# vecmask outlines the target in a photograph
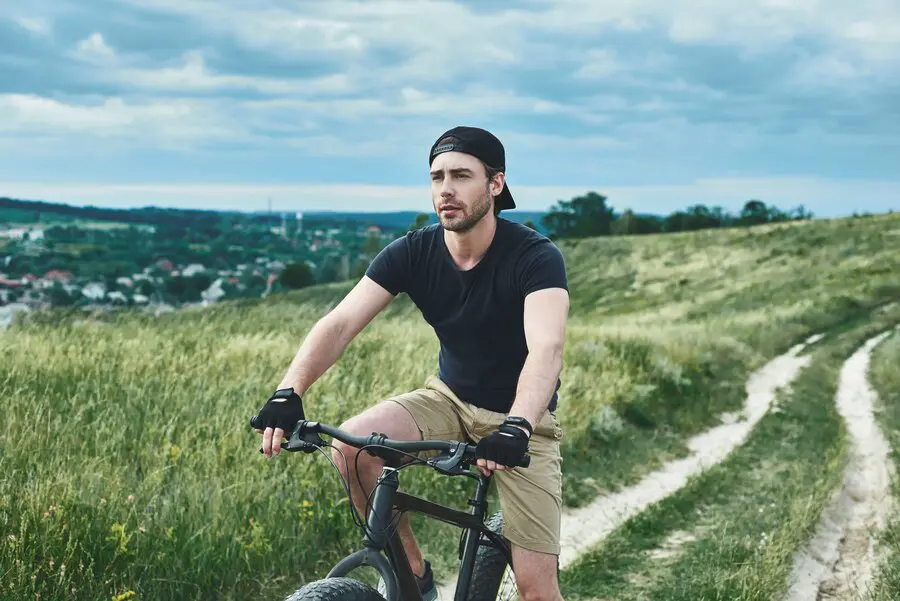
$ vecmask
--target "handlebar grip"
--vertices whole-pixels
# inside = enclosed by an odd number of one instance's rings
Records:
[[[519,464],[519,466],[528,468],[527,467],[530,465],[531,457],[532,456],[525,454]]]
[[[259,427],[257,425],[258,421],[258,417],[259,416],[255,415],[251,417],[250,422],[250,426],[255,429]]]

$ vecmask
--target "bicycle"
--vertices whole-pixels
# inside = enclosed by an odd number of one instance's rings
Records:
[[[468,469],[476,460],[476,445],[461,441],[443,440],[409,441],[391,439],[381,432],[359,437],[336,427],[303,418],[298,422],[282,450],[290,452],[322,452],[337,470],[349,499],[351,490],[335,464],[322,448],[332,446],[318,435],[324,434],[385,460],[385,464],[366,503],[367,520],[364,525],[351,500],[350,506],[358,526],[365,529],[361,548],[337,562],[324,577],[306,584],[287,597],[286,601],[423,601],[396,529],[391,531],[393,510],[398,511],[397,518],[409,510],[462,528],[459,553],[460,563],[454,601],[496,601],[505,575],[512,572],[511,544],[502,536],[502,513],[498,510],[485,520],[488,508],[486,500],[492,477]],[[477,481],[475,496],[467,502],[473,507],[469,513],[399,491],[399,471],[415,465],[425,465],[444,475],[470,477]],[[381,575],[386,597],[366,583],[348,576],[352,571],[363,566],[372,567]],[[438,451],[436,456],[421,460],[410,453]],[[531,456],[525,455],[517,467],[529,467]],[[399,461],[402,456],[412,457],[411,461],[404,464]],[[255,415],[250,421],[251,427],[257,428]],[[514,582],[510,590],[515,593]]]

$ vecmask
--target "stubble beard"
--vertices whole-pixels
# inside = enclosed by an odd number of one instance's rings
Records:
[[[465,206],[458,211],[463,215],[450,219],[444,218],[438,211],[438,217],[441,224],[445,230],[455,232],[466,232],[474,228],[488,213],[491,209],[491,200],[489,187],[486,187],[483,194],[471,209],[472,213],[467,213]]]

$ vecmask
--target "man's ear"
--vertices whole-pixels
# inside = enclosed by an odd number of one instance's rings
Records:
[[[493,197],[497,197],[502,191],[504,187],[505,181],[505,172],[499,172],[491,178],[491,193]]]

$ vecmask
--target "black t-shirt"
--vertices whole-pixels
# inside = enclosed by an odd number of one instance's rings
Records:
[[[473,269],[465,271],[456,266],[446,246],[441,224],[428,225],[393,241],[374,258],[365,274],[394,295],[405,292],[421,311],[424,318],[433,328],[440,342],[439,376],[462,400],[488,410],[507,413],[515,399],[517,382],[528,352],[524,331],[523,317],[525,296],[533,291],[553,287],[568,288],[564,257],[550,239],[522,224],[498,218],[495,235],[486,254]],[[551,411],[556,409],[560,384],[559,378],[549,406]]]

